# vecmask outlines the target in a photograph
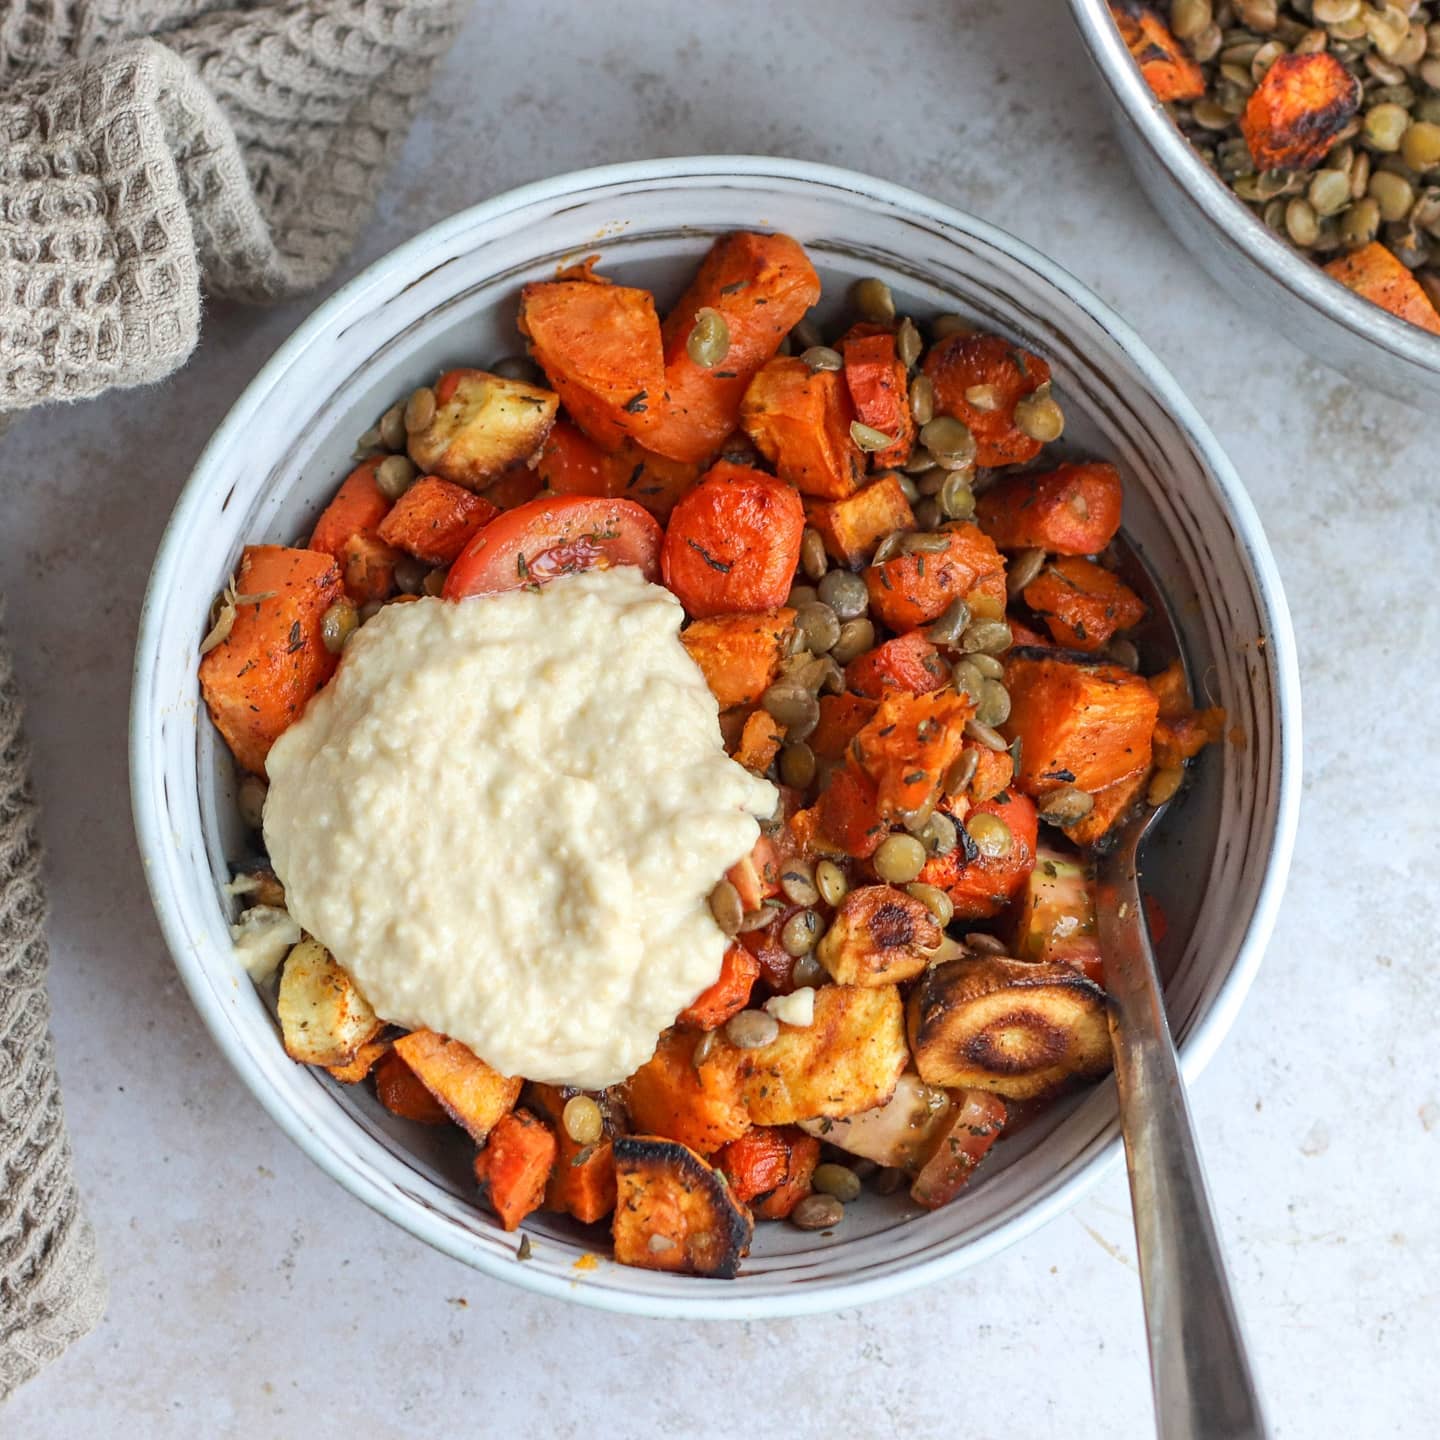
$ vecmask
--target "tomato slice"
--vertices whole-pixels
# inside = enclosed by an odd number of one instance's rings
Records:
[[[538,584],[587,569],[621,565],[636,565],[651,582],[659,579],[659,557],[663,536],[661,527],[642,506],[625,499],[549,494],[498,515],[474,537],[449,570],[442,596],[453,601]]]

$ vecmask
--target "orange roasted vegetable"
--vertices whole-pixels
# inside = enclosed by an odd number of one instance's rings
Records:
[[[738,422],[742,399],[752,378],[775,353],[788,332],[820,298],[820,281],[802,246],[786,235],[739,232],[716,240],[693,281],[667,317],[663,329],[666,405],[646,441],[647,447],[674,460],[693,463],[711,460]],[[701,309],[717,311],[728,329],[728,348],[715,365],[706,368],[689,357],[687,343]]]
[[[1002,819],[1010,831],[1011,846],[1003,855],[991,857],[980,852],[963,826],[959,826],[959,844],[947,854],[929,859],[920,873],[920,881],[946,891],[953,902],[957,919],[988,919],[1000,913],[1014,898],[1035,864],[1038,828],[1037,810],[1030,799],[1013,788],[970,807],[966,819],[985,813]]]
[[[846,854],[864,859],[873,854],[888,832],[877,805],[877,790],[873,781],[851,760],[833,772],[828,784],[820,796],[816,808],[821,836]]]
[[[948,548],[939,552],[900,553],[880,565],[871,565],[864,573],[872,612],[894,631],[908,631],[938,618],[955,599],[965,599],[977,612],[976,597],[987,597],[995,614],[1003,613],[1006,597],[1004,560],[993,541],[973,524],[962,524],[944,532]]]
[[[1063,555],[1088,555],[1097,553],[1110,543],[1120,526],[1122,497],[1120,475],[1113,465],[1103,462],[1063,463],[1054,472],[1006,477],[983,493],[977,503],[977,523],[1003,551],[1035,547]]]
[[[513,1108],[524,1082],[519,1078],[504,1077],[463,1044],[429,1030],[418,1030],[397,1038],[394,1049],[459,1126],[481,1145],[497,1123]]]
[[[308,549],[324,552],[338,560],[347,541],[356,533],[374,533],[391,510],[391,503],[378,488],[375,472],[384,456],[376,456],[362,462],[345,479],[318,519],[308,543]]]
[[[735,613],[776,610],[785,604],[797,566],[804,526],[803,506],[795,489],[759,471],[722,461],[713,466],[700,483],[676,505],[666,531],[661,554],[662,577],[692,617],[699,619]]]
[[[704,1155],[711,1154],[746,1132],[752,1125],[735,1078],[714,1066],[698,1071],[692,1060],[698,1042],[695,1032],[675,1029],[662,1034],[653,1057],[627,1081],[627,1099],[633,1124],[638,1131],[665,1136]]]
[[[509,466],[503,474],[484,489],[483,497],[502,511],[517,508],[535,498],[543,488],[543,483],[536,470],[523,463]]]
[[[615,1143],[617,1198],[612,1228],[614,1255],[619,1264],[719,1278],[733,1278],[749,1248],[754,1231],[750,1211],[736,1200],[719,1174],[688,1148],[667,1138],[639,1134],[619,1138]]]
[[[549,1210],[569,1214],[582,1223],[594,1223],[610,1213],[615,1204],[616,1188],[613,1148],[613,1118],[605,1096],[596,1097],[601,1106],[605,1129],[599,1140],[585,1145],[571,1138],[563,1123],[563,1112],[568,1099],[579,1092],[548,1085],[531,1084],[525,1092],[526,1104],[532,1104],[549,1124],[556,1141],[556,1155],[545,1190],[544,1207]]]
[[[649,291],[573,280],[529,284],[522,290],[519,327],[531,342],[531,352],[558,394],[570,419],[604,449],[616,450],[627,437],[641,439],[656,423],[664,404],[664,367],[659,320]]]
[[[897,356],[895,335],[890,331],[883,331],[877,334],[845,339],[840,346],[844,361],[843,375],[858,419],[864,424],[892,437],[892,444],[872,453],[871,468],[880,469],[901,465],[908,459],[914,442],[916,427],[909,408],[907,367]]]
[[[757,1127],[722,1149],[716,1157],[717,1168],[725,1175],[735,1199],[750,1206],[758,1219],[785,1219],[798,1202],[812,1192],[811,1179],[820,1157],[820,1142],[794,1126]]]
[[[1159,708],[1152,739],[1153,759],[1158,767],[1177,767],[1196,755],[1207,745],[1219,741],[1224,731],[1226,713],[1222,707],[1211,707],[1200,712],[1195,709],[1180,660],[1175,660],[1164,671],[1148,678],[1146,683],[1156,696]]]
[[[508,1232],[515,1230],[526,1217],[542,1205],[558,1147],[555,1136],[544,1122],[526,1110],[516,1110],[498,1121],[484,1149],[475,1156],[474,1171],[486,1199]]]
[[[773,761],[783,742],[785,729],[765,711],[757,709],[746,718],[733,757],[737,763],[758,774],[763,774]]]
[[[745,912],[758,910],[763,901],[780,893],[780,857],[775,842],[763,832],[757,839],[749,854],[730,868],[726,877],[735,886]]]
[[[309,700],[333,674],[339,659],[327,650],[321,637],[321,620],[326,610],[341,596],[341,576],[331,557],[314,551],[266,545],[245,547],[233,585],[239,600],[230,634],[203,657],[198,668],[201,691],[212,720],[242,768],[263,776],[266,756],[275,739],[299,717]]]
[[[1116,633],[1132,627],[1143,618],[1146,608],[1132,590],[1108,570],[1083,557],[1060,557],[1049,563],[1022,593],[1026,604],[1044,620],[1055,640],[1063,646],[1084,652],[1100,652]]]
[[[1440,334],[1440,314],[1414,276],[1397,257],[1378,240],[1331,261],[1323,267],[1326,273],[1359,295],[1400,318],[1435,334]]]
[[[878,701],[846,692],[838,695],[820,695],[818,699],[820,718],[807,742],[816,756],[822,759],[839,760],[845,756],[851,741],[876,711]]]
[[[706,1032],[717,1028],[747,1006],[755,982],[760,973],[759,963],[749,951],[737,943],[730,943],[725,952],[719,977],[678,1015],[677,1024]]]
[[[1239,124],[1253,159],[1260,170],[1310,170],[1320,163],[1357,112],[1362,98],[1362,84],[1335,55],[1322,51],[1278,55],[1249,97]]]
[[[967,1183],[976,1168],[998,1138],[1008,1119],[1007,1106],[999,1096],[980,1089],[967,1089],[954,1092],[954,1119],[913,1182],[910,1192],[912,1201],[930,1210],[948,1204]]]
[[[377,1063],[374,1070],[374,1079],[377,1097],[382,1105],[396,1115],[419,1124],[436,1125],[449,1123],[449,1117],[445,1109],[398,1053],[392,1047]]]
[[[876,803],[881,818],[895,822],[932,804],[939,795],[942,782],[961,751],[964,741],[963,727],[975,712],[969,700],[949,690],[919,695],[898,692],[887,695],[851,743],[850,752],[856,764],[877,784]]]
[[[1006,663],[1005,682],[1011,694],[1012,712],[1000,730],[1008,740],[1021,740],[1020,766],[1016,778],[1020,789],[1037,798],[1063,785],[1074,785],[1093,794],[1150,766],[1151,738],[1160,704],[1145,680],[1116,665],[1074,663],[1066,660],[1012,655]]]
[[[1200,99],[1205,95],[1205,75],[1151,5],[1134,0],[1110,0],[1110,10],[1122,37],[1156,98],[1164,103]]]
[[[1092,793],[1093,805],[1091,810],[1078,821],[1064,828],[1067,837],[1083,848],[1099,845],[1114,827],[1128,818],[1143,796],[1152,770],[1147,766],[1131,775]]]
[[[851,691],[878,700],[896,689],[918,695],[941,688],[950,682],[950,671],[934,645],[917,631],[888,641],[858,657],[847,666],[845,673],[846,684]]]
[[[344,542],[337,555],[346,594],[356,605],[389,598],[395,591],[395,566],[403,558],[400,550],[385,543],[374,531],[357,531]]]
[[[823,371],[814,372],[798,357],[775,357],[764,366],[748,386],[741,408],[741,425],[765,459],[772,463],[780,477],[803,493],[825,499],[841,499],[854,493],[864,481],[866,460],[849,431],[855,415],[849,392],[840,373]]]
[[[697,482],[700,472],[698,465],[679,462],[654,453],[627,439],[615,450],[606,452],[572,423],[562,419],[554,426],[541,451],[536,470],[545,487],[562,494],[577,494],[627,498],[640,504],[661,521],[667,519],[678,499]]]
[[[499,513],[498,507],[467,489],[434,476],[424,476],[415,481],[396,503],[378,527],[378,535],[383,542],[406,552],[433,566],[447,566],[455,560],[475,533]]]
[[[915,528],[914,514],[897,477],[883,474],[853,496],[809,508],[808,521],[820,534],[831,557],[842,565],[856,567],[867,562],[882,539],[894,531],[909,531]]]
[[[936,413],[953,415],[967,425],[976,440],[978,465],[997,466],[1028,461],[1039,453],[1042,443],[1025,435],[1014,423],[1015,404],[1052,379],[1048,362],[996,334],[955,335],[935,343],[928,352],[921,368],[934,384]]]
[[[793,633],[794,610],[784,606],[771,610],[719,616],[696,620],[681,633],[682,643],[701,671],[721,708],[757,703],[776,676]]]
[[[975,742],[967,742],[965,749],[973,750],[976,755],[976,766],[974,774],[964,793],[968,800],[975,803],[992,799],[1012,783],[1014,772],[1012,757],[1007,751],[995,751]]]

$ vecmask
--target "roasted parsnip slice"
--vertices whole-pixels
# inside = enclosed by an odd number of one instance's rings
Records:
[[[409,435],[409,456],[422,471],[474,490],[482,489],[516,462],[527,462],[539,452],[555,420],[559,400],[552,391],[478,370],[466,369],[447,372],[436,385],[437,406],[428,426]]]
[[[614,1257],[621,1264],[719,1278],[733,1278],[749,1248],[754,1231],[750,1210],[735,1199],[720,1173],[678,1141],[643,1135],[616,1138],[614,1148],[617,1197],[613,1223]]]
[[[1105,992],[1070,966],[1060,963],[1029,963],[1002,957],[949,960],[930,969],[912,991],[907,1008],[907,1031],[917,1070],[926,1082],[951,1088],[977,1088],[1014,1098],[1032,1097],[1055,1089],[1069,1078],[1101,1075],[1112,1066]]]
[[[301,1063],[333,1067],[349,1064],[363,1045],[377,1034],[383,1024],[348,975],[317,941],[307,937],[292,949],[285,963],[278,995],[278,1011],[285,1048],[291,1058]]]
[[[846,894],[817,950],[818,958],[838,984],[874,986],[904,982],[921,973],[933,957],[932,953],[943,935],[925,904],[891,885],[863,886]]]

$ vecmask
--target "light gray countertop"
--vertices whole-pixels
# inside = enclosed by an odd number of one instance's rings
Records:
[[[1170,366],[1229,450],[1266,523],[1296,618],[1305,685],[1306,777],[1301,839],[1282,919],[1247,1009],[1192,1098],[1277,1437],[1433,1434],[1435,1338],[1440,1332],[1440,1065],[1433,1036],[1440,995],[1435,779],[1440,609],[1429,598],[1440,566],[1440,422],[1346,383],[1233,308],[1170,239],[1125,170],[1059,0],[577,5],[537,1],[479,5],[438,80],[345,275],[441,217],[519,182],[588,165],[649,155],[752,151],[846,164],[923,190],[1005,227],[1054,256],[1117,307]],[[219,1056],[180,987],[149,909],[130,827],[126,767],[128,676],[140,597],[166,514],[207,436],[256,369],[315,302],[264,311],[211,304],[199,352],[165,385],[20,418],[0,443],[0,572],[30,711],[51,864],[54,1022],[78,1167],[111,1281],[105,1324],[0,1412],[0,1434],[20,1440],[183,1436],[327,1437],[496,1433],[511,1436],[806,1436],[1127,1437],[1147,1434],[1150,1404],[1126,1185],[1118,1171],[1069,1215],[961,1278],[860,1312],[732,1327],[619,1319],[526,1296],[425,1249],[330,1183],[266,1118]]]

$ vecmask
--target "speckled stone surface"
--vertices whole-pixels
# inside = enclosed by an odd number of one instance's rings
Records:
[[[1058,0],[933,0],[929,3],[537,4],[476,7],[345,274],[453,210],[536,176],[642,155],[753,151],[853,165],[970,209],[1048,251],[1118,307],[1167,362],[1229,449],[1267,525],[1296,615],[1307,700],[1304,826],[1284,914],[1247,1010],[1192,1098],[1277,1437],[1432,1435],[1434,1338],[1440,1331],[1440,1073],[1432,1031],[1440,1006],[1433,757],[1440,619],[1425,600],[1440,554],[1435,462],[1440,423],[1346,383],[1233,309],[1170,239],[1124,170]],[[0,569],[28,695],[51,860],[56,1032],[77,1161],[111,1278],[105,1324],[0,1412],[0,1434],[19,1440],[98,1440],[116,1435],[307,1437],[497,1433],[513,1437],[790,1436],[1132,1437],[1148,1433],[1148,1383],[1126,1187],[1119,1172],[1073,1212],[998,1258],[945,1285],[834,1317],[732,1326],[627,1321],[531,1298],[429,1252],[337,1189],[270,1124],[211,1046],[176,978],[145,898],[128,815],[125,728],[131,650],[142,587],[169,508],[206,437],[251,375],[311,306],[264,311],[212,305],[191,365],[166,385],[21,418],[0,441]]]

